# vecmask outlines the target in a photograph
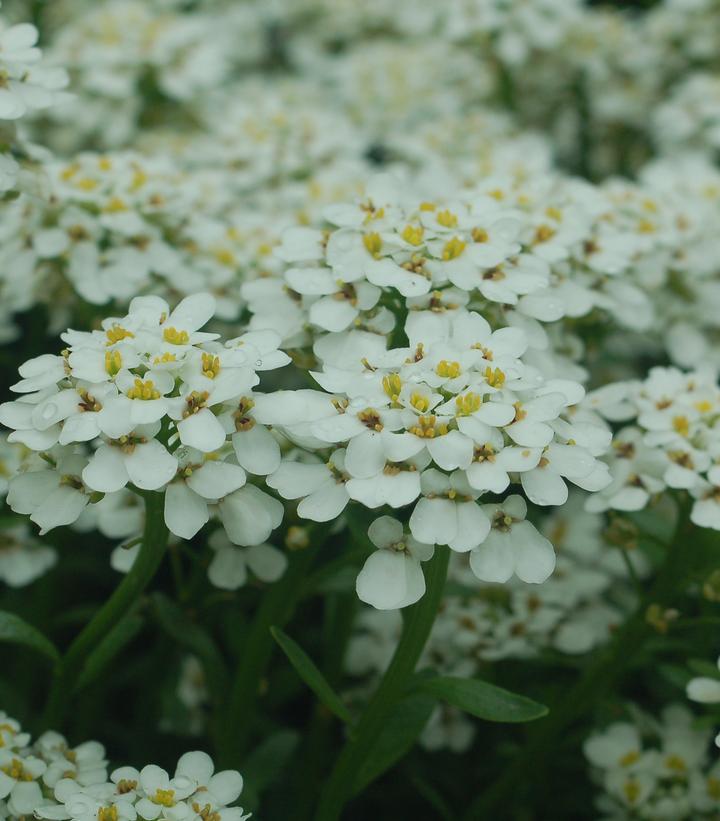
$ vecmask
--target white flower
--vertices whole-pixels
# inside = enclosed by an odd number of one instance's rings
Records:
[[[524,582],[541,583],[551,575],[555,566],[555,556],[552,544],[536,530],[533,525],[525,520],[527,505],[521,496],[510,496],[502,504],[483,505],[483,513],[491,523],[491,530],[482,544],[474,549],[470,556],[470,565],[475,575],[484,581],[506,582],[515,574]]]
[[[689,681],[686,687],[686,693],[688,698],[699,703],[707,703],[711,704],[720,702],[720,675],[717,679],[704,676],[694,678]],[[720,667],[720,658],[717,665]]]
[[[299,517],[321,522],[331,521],[339,517],[345,508],[350,498],[347,489],[348,476],[345,472],[345,451],[340,449],[333,452],[327,463],[284,460],[279,468],[267,478],[267,485],[276,490],[285,499],[300,499],[297,510]]]
[[[490,532],[491,523],[486,510],[476,503],[477,493],[470,488],[462,471],[455,471],[449,477],[433,468],[422,472],[421,481],[423,496],[417,503],[411,515],[409,525],[413,537],[423,544],[445,544],[457,552],[465,552],[474,549],[485,540]]]
[[[233,544],[222,530],[217,530],[210,535],[209,544],[215,552],[208,569],[208,578],[215,587],[226,590],[237,590],[246,583],[249,570],[262,581],[268,583],[277,581],[283,574],[287,566],[287,558],[283,552],[268,543],[264,543],[243,547]]]
[[[228,537],[233,544],[245,546],[259,545],[266,541],[273,530],[279,526],[282,521],[284,509],[281,503],[253,485],[247,485],[220,499],[218,505],[221,520]]]
[[[90,493],[81,477],[88,462],[86,458],[63,449],[57,453],[54,466],[45,470],[32,470],[16,475],[11,479],[7,499],[8,504],[15,512],[27,515],[39,526],[41,535],[58,526],[72,524],[80,515],[90,500]]]
[[[367,558],[356,580],[356,589],[359,599],[381,610],[401,608],[413,604],[421,598],[425,591],[425,582],[421,562],[430,559],[433,553],[433,545],[419,543],[413,536],[405,534],[401,523],[392,517],[383,516],[373,521],[368,530],[368,536],[378,550]]]
[[[246,481],[246,474],[242,467],[202,453],[191,448],[180,448],[174,454],[178,462],[178,471],[175,479],[168,484],[165,492],[164,513],[165,521],[170,532],[181,538],[190,539],[206,524],[210,517],[208,506],[243,486]]]
[[[160,816],[177,821],[185,817],[190,813],[190,809],[185,800],[194,793],[198,785],[193,779],[185,775],[180,774],[171,779],[166,771],[157,765],[149,764],[140,771],[139,779],[144,795],[137,803],[135,807],[141,818],[152,821]]]
[[[30,536],[29,529],[21,524],[6,528],[0,540],[0,579],[12,587],[22,587],[34,581],[54,566],[57,560],[57,554],[53,548],[42,544]]]
[[[46,770],[46,764],[40,758],[30,755],[21,755],[14,750],[2,748],[0,752],[0,799],[5,799],[11,815],[21,816],[27,814],[31,814],[42,802],[42,794],[38,780]]]
[[[160,428],[158,424],[141,426],[117,439],[101,444],[82,472],[83,481],[94,490],[106,493],[122,489],[130,482],[145,490],[156,490],[162,488],[175,476],[178,466],[177,458],[168,452],[164,445],[154,437]]]
[[[237,770],[227,770],[219,772],[215,772],[214,764],[210,756],[203,752],[196,751],[186,753],[179,759],[175,773],[175,779],[186,778],[195,784],[199,794],[194,797],[202,804],[210,802],[211,807],[230,805],[238,799],[243,789],[243,778]]]

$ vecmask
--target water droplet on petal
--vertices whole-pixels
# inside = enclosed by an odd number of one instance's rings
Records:
[[[44,408],[41,415],[44,420],[48,420],[54,417],[57,412],[57,405],[53,403],[48,403]]]
[[[259,359],[255,361],[255,366],[257,367],[261,367],[263,363],[262,359]]]

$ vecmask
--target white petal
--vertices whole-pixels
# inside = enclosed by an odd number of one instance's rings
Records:
[[[181,442],[185,445],[207,453],[217,450],[224,444],[226,437],[225,432],[220,422],[208,408],[201,408],[198,413],[192,414],[178,423],[177,427]]]
[[[465,552],[474,548],[485,540],[490,531],[491,523],[482,507],[474,502],[464,502],[456,504],[457,522],[457,533],[455,537],[448,541],[450,548],[458,552]]]
[[[216,774],[211,778],[207,784],[208,791],[217,802],[225,807],[238,799],[243,789],[243,777],[237,770],[227,770]],[[223,810],[223,818],[225,818],[225,810]]]
[[[136,445],[132,451],[125,456],[125,467],[132,482],[139,488],[149,490],[156,490],[163,487],[175,476],[178,465],[177,459],[167,451],[158,440],[150,439],[145,443]]]
[[[457,534],[457,519],[455,505],[451,500],[438,498],[434,499],[421,498],[415,507],[409,521],[410,530],[414,538],[426,544],[446,544],[454,539]]]
[[[359,478],[368,478],[376,475],[385,467],[386,459],[380,435],[369,432],[355,437],[349,441],[345,457],[345,469],[353,476]]]
[[[247,571],[244,550],[234,547],[224,547],[217,551],[208,568],[208,578],[212,584],[220,589],[235,590],[243,586],[247,579]]]
[[[178,761],[175,774],[175,777],[181,775],[191,779],[201,786],[207,786],[214,772],[214,765],[212,759],[207,753],[200,751],[195,751],[183,754]]]
[[[300,502],[297,509],[298,515],[302,518],[320,522],[332,521],[340,515],[347,505],[349,497],[346,485],[330,479]]]
[[[264,426],[256,424],[249,430],[236,432],[232,437],[232,442],[239,464],[249,472],[256,475],[264,476],[274,472],[279,468],[281,461],[281,454],[278,442]]]
[[[62,485],[49,495],[30,517],[31,521],[35,522],[40,528],[41,535],[54,527],[71,524],[77,520],[88,502],[88,496],[68,485]]]
[[[419,600],[425,592],[425,584],[421,566],[406,554],[389,550],[378,550],[367,559],[356,580],[356,591],[361,600],[379,609],[394,609],[406,606]]]
[[[445,435],[430,439],[426,443],[426,447],[436,464],[444,470],[464,469],[468,467],[472,461],[473,455],[473,441],[458,431],[453,430]]]
[[[307,464],[287,461],[282,463],[275,472],[266,478],[267,484],[278,491],[284,499],[296,499],[311,493],[320,487],[331,478],[328,468],[322,463]]]
[[[178,537],[185,539],[191,539],[206,523],[209,519],[207,504],[203,499],[186,486],[185,482],[179,481],[171,483],[167,488],[164,505],[164,514],[165,522],[169,530]]]
[[[269,544],[261,544],[246,548],[246,557],[248,566],[261,581],[268,582],[275,582],[283,575],[288,563],[286,555],[280,550]]]
[[[231,463],[208,460],[187,478],[187,484],[193,491],[206,499],[219,499],[238,489],[246,483],[246,472],[240,467]]]
[[[566,484],[560,476],[548,468],[538,468],[521,474],[521,483],[528,498],[537,505],[563,505],[568,499],[568,490]]]
[[[368,528],[368,536],[371,542],[378,548],[387,548],[403,540],[404,532],[402,524],[395,518],[388,516],[381,516],[373,521]]]
[[[720,702],[720,680],[707,677],[699,677],[691,680],[687,685],[686,689],[687,697],[691,700],[702,703],[716,703]]]
[[[121,451],[118,447],[107,445],[101,445],[92,457],[82,473],[83,482],[90,488],[99,492],[108,493],[122,489],[129,482],[129,477]]]
[[[476,577],[483,581],[499,583],[507,582],[513,574],[514,566],[514,557],[506,534],[501,534],[496,531],[492,531],[483,543],[470,553],[470,566]]]
[[[553,573],[556,561],[553,546],[545,537],[540,534],[530,522],[523,521],[514,524],[510,532],[516,575],[523,581],[530,583],[542,583]]]
[[[198,293],[184,298],[175,309],[165,323],[165,327],[174,327],[181,330],[194,331],[205,325],[213,316],[215,312],[216,304],[214,297],[207,293]]]

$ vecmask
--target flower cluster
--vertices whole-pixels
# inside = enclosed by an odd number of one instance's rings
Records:
[[[493,331],[481,314],[461,309],[444,314],[422,311],[412,312],[405,325],[409,345],[384,351],[378,337],[350,334],[351,347],[315,345],[318,353],[327,355],[322,371],[312,372],[315,378],[332,396],[312,393],[316,417],[307,402],[298,416],[319,445],[338,447],[325,465],[287,460],[267,480],[286,499],[304,498],[298,508],[299,516],[325,522],[339,515],[351,499],[373,510],[385,504],[395,509],[414,505],[408,521],[412,540],[404,539],[401,525],[386,517],[371,527],[370,538],[382,551],[369,560],[357,585],[362,597],[381,608],[414,602],[423,593],[418,563],[433,553],[426,546],[447,545],[456,552],[469,552],[472,569],[481,580],[503,582],[515,575],[527,582],[543,582],[555,567],[552,546],[526,519],[527,505],[521,496],[510,496],[500,503],[478,504],[477,500],[488,493],[502,494],[514,483],[520,484],[527,498],[539,505],[562,505],[568,498],[567,480],[587,490],[598,490],[608,483],[607,467],[595,457],[607,447],[610,434],[602,424],[567,412],[583,398],[583,387],[569,380],[545,378],[542,372],[521,360],[528,342],[522,329],[508,327]],[[388,574],[393,553],[398,588],[381,591],[380,580]],[[413,573],[418,585],[406,590],[407,572]],[[291,437],[294,426],[284,426]]]
[[[720,392],[713,371],[684,372],[674,368],[652,368],[646,380],[614,384],[590,393],[586,400],[607,417],[616,421],[633,421],[615,434],[609,462],[612,482],[587,502],[588,509],[598,511],[610,509],[631,511],[643,509],[654,496],[668,488],[688,491],[694,499],[690,517],[700,527],[720,529],[720,437],[717,427]]]
[[[12,509],[28,515],[44,531],[76,520],[88,504],[121,492],[127,485],[141,492],[165,490],[165,520],[170,531],[181,538],[190,538],[210,519],[210,508],[217,508],[230,540],[239,545],[262,544],[282,520],[282,505],[255,486],[247,483],[247,472],[262,476],[275,470],[281,461],[279,444],[262,424],[262,412],[254,406],[265,397],[252,392],[260,380],[256,372],[280,367],[288,361],[272,332],[247,333],[222,345],[216,334],[199,331],[214,313],[214,298],[200,294],[184,299],[172,312],[161,298],[143,297],[132,300],[127,316],[104,320],[102,330],[87,332],[69,331],[62,336],[67,346],[60,355],[42,355],[20,367],[21,380],[12,387],[22,398],[2,405],[0,412],[3,423],[14,429],[7,439],[44,454],[47,469],[31,469],[11,479],[7,500]]]
[[[17,721],[0,712],[0,810],[9,821],[30,817],[52,821],[109,821],[164,820],[205,821],[209,818],[225,821],[246,821],[250,816],[234,805],[243,790],[243,779],[239,772],[232,770],[216,772],[211,756],[199,751],[186,753],[180,757],[173,776],[156,764],[149,764],[139,770],[130,766],[121,766],[109,772],[104,746],[96,741],[87,741],[73,748],[58,732],[47,731],[33,742]]]
[[[478,585],[470,568],[458,555],[450,565],[451,591],[446,594],[419,666],[431,666],[445,675],[470,676],[479,675],[484,664],[505,659],[531,659],[557,652],[577,657],[607,642],[636,603],[622,558],[604,540],[602,516],[582,511],[583,498],[576,492],[567,503],[544,521],[543,531],[557,549],[557,566],[552,576],[542,585],[532,587],[515,578],[503,586],[485,583]],[[403,624],[398,613],[365,609],[358,620],[347,658],[347,671],[361,683],[351,694],[356,699],[365,698],[368,688],[387,667]],[[459,752],[468,749],[475,734],[472,720],[455,710],[438,706],[423,734],[422,743],[430,749],[449,748]],[[396,571],[391,562],[399,564],[408,551],[417,554],[417,547],[410,543],[404,555],[385,550],[385,566],[372,581],[367,566],[357,583],[361,598],[372,601],[383,593]],[[421,574],[416,578],[405,557],[406,576],[411,590],[413,583],[420,584]],[[377,539],[380,519],[372,527],[370,537]],[[385,569],[385,586],[378,575]],[[639,564],[637,569],[643,576],[646,568]]]
[[[693,715],[681,705],[671,705],[664,710],[659,720],[634,710],[634,720],[614,723],[586,740],[583,749],[602,792],[597,802],[598,809],[606,819],[671,818],[678,821],[715,818],[720,807],[720,762],[710,763],[708,755],[710,733],[693,727]]]

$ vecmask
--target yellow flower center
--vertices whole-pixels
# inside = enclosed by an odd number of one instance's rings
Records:
[[[417,424],[409,428],[409,432],[421,438],[433,438],[444,435],[448,433],[448,428],[446,423],[437,423],[436,415],[418,416]]]
[[[633,804],[636,803],[640,795],[641,789],[637,781],[629,780],[623,784],[623,791],[629,804]]]
[[[105,352],[105,371],[112,377],[116,376],[122,367],[122,357],[119,350]]]
[[[454,237],[447,241],[444,246],[442,252],[442,259],[445,261],[449,261],[458,258],[464,251],[466,247],[466,243],[457,237]]]
[[[118,817],[118,811],[116,805],[112,805],[109,807],[99,807],[97,813],[97,817],[98,821],[117,821]]]
[[[689,421],[686,416],[680,415],[673,417],[672,424],[674,430],[680,435],[684,437],[687,437],[689,433]]]
[[[423,239],[424,234],[424,230],[422,226],[415,226],[408,224],[404,229],[401,235],[403,239],[410,244],[416,246],[420,245]]]
[[[124,328],[118,324],[113,324],[106,332],[107,340],[106,345],[112,345],[126,338],[134,338],[134,333]]]
[[[428,398],[417,392],[413,392],[410,398],[411,405],[419,412],[422,414],[426,413],[430,406],[430,402]]]
[[[444,378],[455,378],[459,376],[461,372],[461,364],[455,361],[441,360],[437,365],[435,369],[436,374]]]
[[[127,395],[129,399],[146,401],[159,399],[162,394],[156,389],[152,380],[143,380],[140,378],[135,378],[133,387],[128,391]]]
[[[379,258],[382,247],[382,240],[378,232],[371,232],[363,235],[363,243],[367,251],[375,258]]]
[[[0,768],[0,770],[13,779],[17,781],[22,781],[26,782],[33,781],[33,776],[25,769],[21,760],[17,758],[13,758],[10,763]]]
[[[167,807],[171,807],[175,805],[174,794],[174,790],[170,789],[162,789],[158,788],[151,800],[155,803]]]
[[[444,227],[449,228],[453,228],[457,226],[458,222],[458,217],[452,212],[446,209],[437,214],[437,222]]]
[[[482,399],[481,396],[473,392],[471,392],[463,396],[457,396],[455,400],[456,404],[456,416],[467,416],[479,410],[482,403]]]
[[[485,379],[488,385],[495,388],[501,388],[504,384],[506,379],[506,375],[501,369],[497,367],[493,369],[491,366],[487,366],[484,372]]]
[[[632,750],[623,755],[619,760],[620,766],[626,767],[631,765],[638,761],[640,757],[640,753],[636,750]]]
[[[202,371],[204,376],[214,380],[220,371],[220,361],[219,357],[208,353],[202,353]]]
[[[402,388],[402,381],[398,373],[392,373],[383,377],[382,382],[383,388],[385,393],[393,402],[397,402]]]
[[[204,407],[209,395],[209,391],[192,391],[188,396],[186,400],[186,407],[183,413],[183,417],[186,418],[197,413]]]
[[[170,344],[179,345],[183,345],[189,343],[189,335],[187,331],[183,330],[178,330],[173,327],[164,328],[163,335],[163,339]]]
[[[174,362],[178,360],[175,354],[168,352],[164,352],[161,356],[157,356],[153,359],[154,364],[160,364]]]

